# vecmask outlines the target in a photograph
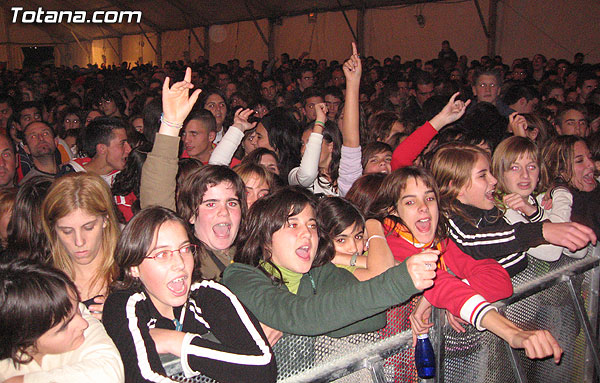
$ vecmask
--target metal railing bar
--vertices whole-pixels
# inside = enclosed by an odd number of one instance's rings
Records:
[[[513,349],[508,343],[503,341],[507,350],[509,355],[509,359],[513,368],[514,375],[517,383],[527,383],[527,379],[520,360],[517,350]]]
[[[514,288],[513,296],[492,304],[497,308],[503,307],[524,299],[539,292],[543,291],[553,286],[566,281],[569,276],[574,275],[581,274],[600,265],[600,256],[595,254],[587,256],[579,261],[567,265],[563,267],[531,281],[520,285]]]
[[[575,289],[572,279],[569,279],[567,282],[572,299],[575,306],[576,312],[583,327],[585,334],[587,344],[590,351],[594,360],[594,363],[596,367],[596,371],[600,373],[600,360],[598,352],[598,344],[594,336],[589,319],[586,314],[584,305],[581,298]]]

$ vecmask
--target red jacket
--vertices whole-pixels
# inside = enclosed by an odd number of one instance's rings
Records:
[[[481,318],[492,308],[489,303],[512,296],[513,291],[512,284],[508,274],[495,260],[490,259],[476,260],[461,251],[455,243],[447,239],[442,242],[442,249],[441,261],[438,261],[438,267],[433,287],[425,290],[424,295],[429,302],[436,307],[449,310],[453,315],[458,316],[476,326],[479,330],[483,330],[480,324]],[[388,244],[393,253],[395,259],[402,262],[407,258],[422,251],[404,238],[392,231],[387,237]]]

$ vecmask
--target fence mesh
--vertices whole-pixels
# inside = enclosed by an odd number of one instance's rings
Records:
[[[375,356],[377,368],[381,367],[386,382],[418,382],[414,362],[409,317],[417,298],[387,311],[388,322],[386,327],[377,332],[354,335],[342,338],[319,337],[285,336],[273,347],[277,361],[279,382],[331,381],[342,382],[373,382],[371,371],[360,362]],[[586,344],[567,285],[564,281],[499,310],[522,329],[546,329],[551,332],[565,351],[561,363],[557,365],[550,359],[542,361],[532,361],[521,351],[517,352],[528,382],[553,383],[583,382]],[[466,333],[457,333],[446,324],[438,337],[434,333],[433,341],[444,341],[442,360],[444,370],[439,372],[439,381],[450,383],[510,383],[516,381],[505,342],[489,332],[479,332],[472,326],[466,326]],[[568,274],[573,266],[583,262],[590,263],[590,258],[598,259],[597,252],[593,257],[590,250],[585,260],[573,260],[563,256],[558,262],[549,263],[531,258],[527,269],[512,279],[515,290],[528,288],[541,278],[550,274]],[[597,292],[590,295],[590,280],[592,270],[573,278],[575,289],[580,293],[588,311],[590,299],[598,299]],[[214,380],[201,376],[187,380],[179,373],[172,376],[178,380],[190,382],[212,382]],[[178,372],[176,367],[169,371]]]

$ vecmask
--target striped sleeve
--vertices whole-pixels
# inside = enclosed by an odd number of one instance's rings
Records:
[[[117,347],[122,358],[127,382],[151,382],[170,383],[175,381],[167,377],[157,352],[155,344],[150,335],[149,324],[152,320],[149,315],[147,298],[144,293],[133,293],[120,292],[110,295],[104,306],[103,323],[109,335]]]
[[[222,285],[213,281],[203,281],[192,286],[191,297],[184,322],[184,330],[188,333],[183,341],[181,355],[182,367],[187,378],[201,373],[222,382],[268,382],[276,380],[275,360],[271,349],[258,322],[229,289]],[[200,334],[196,334],[190,326],[190,321],[197,324],[200,329],[208,328],[210,332],[218,342]]]
[[[546,243],[542,234],[542,222],[534,223],[517,223],[513,225],[508,224],[502,219],[489,226],[480,228],[473,226],[459,217],[453,217],[448,220],[449,224],[449,235],[453,242],[456,243],[461,250],[476,259],[486,259],[490,258],[498,260],[511,254],[526,251],[531,247]]]

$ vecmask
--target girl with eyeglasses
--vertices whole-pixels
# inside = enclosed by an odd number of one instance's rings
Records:
[[[167,377],[158,354],[172,354],[180,357],[183,371],[187,378],[201,374],[222,382],[274,382],[276,378],[275,360],[267,340],[256,319],[226,287],[212,281],[201,281],[194,266],[196,262],[196,246],[190,240],[194,238],[187,224],[171,210],[156,206],[140,211],[125,228],[115,250],[115,256],[121,272],[105,305],[103,320],[108,333],[115,343],[124,362],[126,381],[163,382],[173,382]]]

